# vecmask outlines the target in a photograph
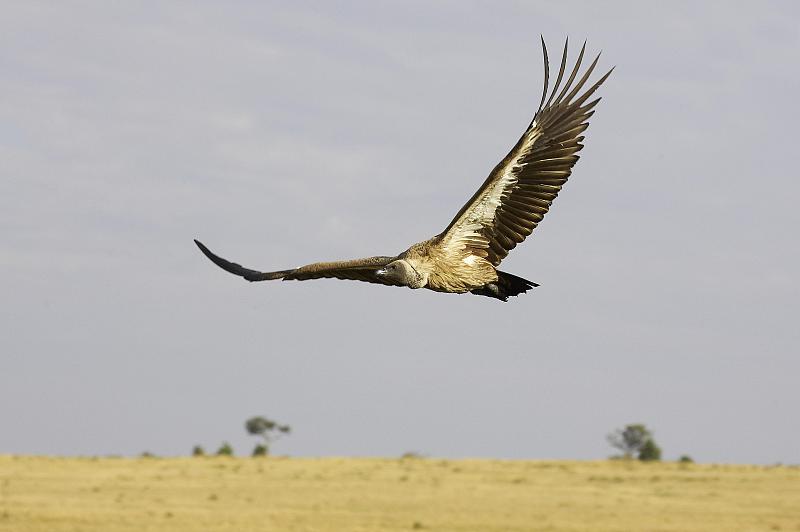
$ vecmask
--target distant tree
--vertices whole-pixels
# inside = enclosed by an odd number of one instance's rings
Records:
[[[216,455],[221,456],[232,456],[234,453],[232,446],[227,442],[223,442],[223,443],[217,451]]]
[[[195,445],[192,450],[192,455],[195,456],[204,456],[205,452],[204,448],[200,445]]]
[[[623,452],[623,457],[629,459],[635,457],[643,461],[660,460],[661,454],[661,450],[654,440],[651,432],[642,424],[629,424],[623,429],[618,429],[607,436],[608,443]]]
[[[685,455],[681,455],[678,461],[680,462],[678,463],[694,463],[694,461],[689,455],[683,454]]]
[[[261,456],[269,454],[269,445],[278,438],[291,432],[291,427],[287,425],[282,425],[270,419],[260,416],[256,416],[247,420],[245,424],[245,428],[250,435],[259,436],[264,440],[262,444],[258,444],[253,452],[253,456]]]

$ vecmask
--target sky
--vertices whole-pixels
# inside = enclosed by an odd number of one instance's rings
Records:
[[[186,455],[196,443],[211,451],[227,440],[243,455],[257,442],[244,431],[244,420],[259,414],[293,426],[291,435],[275,443],[273,453],[297,456],[397,456],[412,450],[429,456],[599,460],[614,452],[604,437],[627,423],[646,423],[669,460],[686,453],[702,463],[800,463],[800,326],[798,173],[793,162],[800,90],[800,10],[794,2],[739,3],[719,2],[359,2],[348,3],[198,2],[6,2],[0,27],[0,453],[76,455]],[[601,56],[598,73],[614,66],[572,176],[539,229],[504,261],[501,268],[542,286],[505,304],[488,298],[339,281],[248,283],[220,270],[198,253],[195,237],[226,258],[260,270],[285,269],[316,261],[394,254],[441,231],[522,133],[538,105],[543,81],[540,34],[556,57],[565,37]]]

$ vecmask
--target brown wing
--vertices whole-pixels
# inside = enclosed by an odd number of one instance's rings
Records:
[[[529,236],[543,218],[571,173],[572,168],[579,158],[576,153],[582,149],[583,133],[588,126],[588,120],[600,98],[586,103],[588,99],[607,78],[613,69],[578,96],[599,60],[599,54],[580,79],[575,82],[585,52],[585,42],[574,67],[562,90],[557,93],[565,72],[568,44],[565,43],[561,65],[555,85],[546,102],[549,80],[549,64],[546,46],[542,38],[545,69],[545,84],[540,105],[531,123],[518,142],[509,153],[493,170],[482,186],[460,211],[440,236],[440,245],[449,251],[477,255],[485,258],[497,266],[515,246]]]
[[[288,270],[269,272],[262,272],[246,268],[236,263],[233,263],[214,254],[201,242],[193,240],[206,257],[222,269],[231,273],[242,277],[251,282],[255,281],[274,280],[280,279],[287,280],[306,280],[324,278],[332,278],[363,281],[387,285],[396,285],[392,281],[376,275],[376,271],[393,261],[397,257],[385,257],[381,256],[345,261],[316,263]]]

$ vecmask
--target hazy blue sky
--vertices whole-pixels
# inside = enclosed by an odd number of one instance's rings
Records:
[[[794,2],[613,3],[539,2],[482,3],[58,2],[6,1],[0,24],[0,453],[109,454],[187,454],[195,443],[214,448],[227,439],[242,453],[254,445],[242,427],[247,416],[262,414],[292,425],[296,431],[273,450],[294,455],[397,455],[410,450],[446,457],[601,458],[611,454],[604,435],[631,421],[650,425],[669,459],[686,452],[701,461],[800,463],[800,245],[800,179],[795,162],[800,86],[800,10]],[[503,269],[541,283],[542,287],[509,303],[342,281],[248,284],[212,266],[191,243],[197,237],[225,257],[259,269],[281,269],[319,260],[396,253],[441,231],[520,135],[538,105],[543,75],[539,34],[557,51],[566,35],[602,55],[600,68],[618,67],[605,86],[576,171],[540,228],[503,263]]]

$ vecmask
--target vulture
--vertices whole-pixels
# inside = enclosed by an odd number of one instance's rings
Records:
[[[415,244],[396,256],[380,256],[351,260],[315,263],[291,269],[267,272],[250,269],[217,256],[198,240],[194,241],[205,256],[222,269],[250,281],[295,280],[334,278],[449,293],[470,293],[502,300],[527,292],[539,284],[497,269],[503,259],[538,226],[569,177],[583,146],[584,132],[600,98],[590,99],[612,72],[613,68],[591,85],[587,83],[598,62],[599,54],[579,77],[586,44],[582,47],[572,69],[567,69],[568,38],[565,43],[558,73],[553,88],[549,91],[550,69],[546,45],[542,37],[544,64],[544,86],[538,110],[519,140],[442,232],[427,240]]]

